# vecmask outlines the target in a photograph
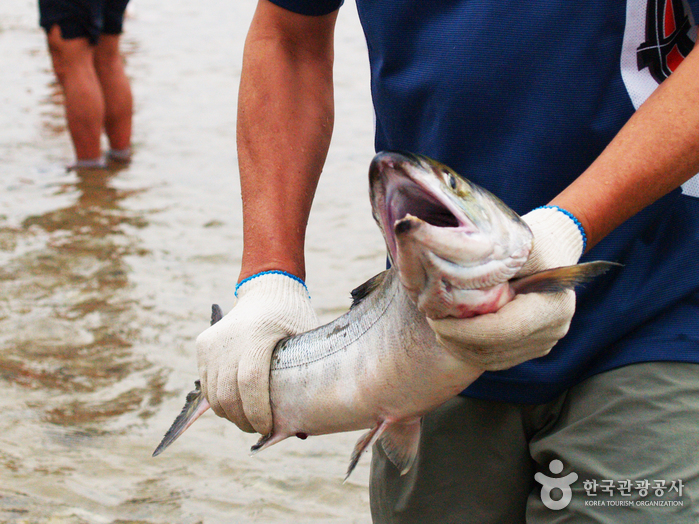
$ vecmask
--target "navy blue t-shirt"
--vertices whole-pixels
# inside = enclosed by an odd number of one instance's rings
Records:
[[[691,12],[699,13],[699,0],[592,0],[579,2],[543,0],[494,2],[483,0],[356,0],[368,45],[376,121],[376,150],[399,149],[427,155],[453,167],[458,172],[494,193],[521,215],[550,201],[594,161],[640,104],[673,71],[694,45],[696,29]],[[582,258],[617,261],[625,265],[577,291],[577,309],[569,332],[548,355],[501,372],[487,372],[463,393],[469,396],[520,403],[544,403],[588,376],[631,363],[662,360],[699,363],[699,178],[694,179],[624,223]],[[278,5],[303,14],[322,15],[337,9],[343,1],[273,0]]]

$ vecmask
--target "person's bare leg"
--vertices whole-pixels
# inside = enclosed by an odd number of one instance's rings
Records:
[[[130,84],[125,72],[123,59],[119,51],[119,36],[102,34],[95,49],[94,60],[95,68],[103,93],[105,104],[105,116],[104,123],[111,150],[115,152],[129,152],[131,143],[132,119],[133,102]],[[122,160],[128,160],[128,156]]]
[[[47,39],[55,74],[64,91],[66,119],[78,162],[99,160],[101,156],[100,136],[104,118],[104,100],[93,62],[94,50],[87,38],[79,38],[63,39],[59,25],[54,25],[48,33]]]

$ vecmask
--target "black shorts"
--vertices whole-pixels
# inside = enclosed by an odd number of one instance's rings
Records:
[[[40,25],[48,32],[55,23],[60,26],[62,35],[64,39],[78,38],[83,37],[88,38],[91,44],[97,44],[100,34],[119,35],[122,31],[124,13],[129,0],[39,0]]]

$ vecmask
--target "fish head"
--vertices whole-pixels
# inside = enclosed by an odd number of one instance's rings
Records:
[[[455,301],[464,301],[466,291],[484,290],[490,293],[470,293],[466,310],[481,312],[491,306],[469,303],[493,299],[491,290],[513,277],[525,263],[532,248],[533,238],[531,231],[518,215],[499,199],[483,188],[467,180],[445,165],[424,156],[387,150],[375,156],[369,169],[370,193],[373,215],[383,233],[392,264],[398,268],[403,285],[421,310],[433,319],[447,316],[471,316],[463,311],[457,315],[452,307]]]

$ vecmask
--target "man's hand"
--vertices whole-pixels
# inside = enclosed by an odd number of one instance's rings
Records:
[[[198,366],[202,389],[216,415],[229,419],[244,431],[268,434],[272,431],[273,424],[269,393],[269,377],[272,353],[279,339],[315,328],[318,322],[311,305],[307,289],[302,282],[280,272],[264,272],[245,280],[238,288],[236,305],[226,316],[201,334],[197,339]]]
[[[542,294],[534,293],[519,295],[495,313],[464,319],[452,319],[428,320],[439,341],[444,347],[465,360],[480,368],[492,371],[510,368],[525,361],[546,355],[557,342],[567,333],[575,308],[575,294],[573,290],[554,294]],[[583,252],[584,244],[581,227],[569,216],[556,208],[538,208],[522,217],[534,233],[534,247],[529,259],[517,276],[522,277],[546,269],[575,264]]]

